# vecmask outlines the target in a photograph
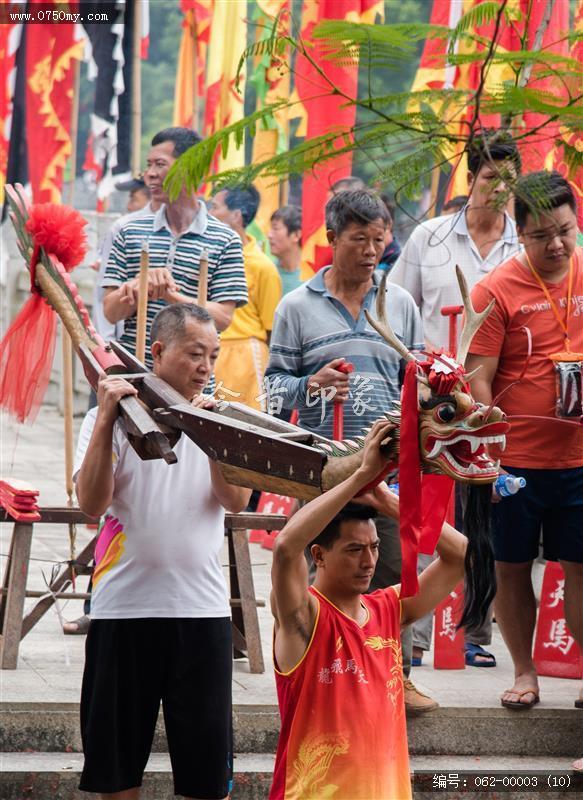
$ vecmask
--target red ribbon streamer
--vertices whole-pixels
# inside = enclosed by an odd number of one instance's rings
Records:
[[[34,420],[42,403],[50,379],[55,345],[57,319],[56,314],[40,294],[33,294],[22,307],[0,344],[0,406],[4,408],[21,422]]]
[[[400,537],[402,557],[401,597],[412,597],[418,592],[417,565],[417,558],[422,525],[421,484],[421,467],[419,449],[419,423],[417,381],[417,363],[409,362],[406,368],[402,394],[402,406],[400,436],[399,477],[400,489],[399,493],[400,503]]]
[[[446,518],[455,483],[453,479],[446,475],[434,474],[427,474],[422,476],[422,530],[419,545],[419,553],[433,555],[440,536],[442,527]]]

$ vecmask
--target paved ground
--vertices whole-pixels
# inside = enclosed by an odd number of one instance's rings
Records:
[[[50,611],[21,644],[19,669],[0,673],[0,699],[9,702],[74,702],[78,701],[83,662],[84,637],[62,636],[61,619],[74,619],[82,613],[82,601],[61,602]],[[42,408],[34,426],[15,426],[5,418],[1,420],[0,474],[25,479],[39,488],[41,505],[65,505],[62,419],[54,408]],[[417,685],[446,706],[498,706],[500,693],[512,683],[512,668],[509,656],[495,624],[492,649],[498,660],[498,667],[491,669],[468,668],[461,671],[433,670],[431,653],[425,666],[413,669],[412,677]],[[238,704],[276,704],[276,699],[270,654],[271,621],[268,608],[259,609],[261,630],[267,669],[264,675],[250,675],[245,661],[235,663],[234,702]],[[45,589],[55,563],[68,558],[69,547],[67,527],[40,524],[35,530],[28,588]],[[577,681],[541,678],[541,705],[556,708],[572,708],[578,689]],[[268,600],[271,553],[257,545],[250,545],[257,595]],[[11,525],[0,525],[0,569],[8,550]],[[77,535],[77,548],[81,549],[93,533],[80,526]],[[78,589],[85,590],[87,578],[79,578]],[[81,422],[76,419],[76,431]]]

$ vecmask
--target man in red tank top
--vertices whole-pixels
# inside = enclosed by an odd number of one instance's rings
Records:
[[[373,520],[377,510],[398,519],[398,498],[383,484],[360,499],[372,505],[348,502],[381,473],[386,461],[379,448],[390,432],[391,424],[379,420],[368,435],[361,467],[341,484],[307,504],[291,518],[275,542],[272,575],[271,609],[275,618],[274,657],[281,726],[270,800],[299,800],[329,798],[336,800],[407,800],[411,795],[400,642],[400,626],[411,623],[433,609],[455,587],[463,575],[465,537],[445,524],[437,548],[438,558],[419,577],[419,594],[400,601],[398,585],[366,594],[377,562],[379,541]],[[308,586],[308,569],[303,550],[310,545],[317,572],[313,587]]]

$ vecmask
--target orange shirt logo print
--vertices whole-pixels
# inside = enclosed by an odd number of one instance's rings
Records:
[[[349,738],[342,733],[327,733],[315,736],[310,739],[305,739],[300,746],[297,757],[294,761],[293,767],[297,792],[292,795],[310,800],[322,800],[332,797],[339,787],[331,783],[323,785],[335,757],[346,754],[349,749]]]
[[[392,648],[396,645],[398,649],[398,642],[394,639],[388,638],[387,640],[379,635],[369,637],[364,642],[365,646],[371,647],[374,650],[381,650],[385,648]]]
[[[319,683],[330,685],[332,684],[335,676],[352,674],[357,677],[358,683],[369,684],[363,669],[359,668],[357,662],[351,658],[346,659],[344,666],[341,658],[335,658],[329,667],[323,667],[319,669],[317,675]]]
[[[577,295],[572,298],[573,306],[571,313],[573,317],[578,317],[583,316],[583,295]]]
[[[399,641],[393,638],[384,638],[379,635],[369,637],[365,640],[364,644],[376,651],[380,651],[386,648],[390,649],[392,658],[392,662],[389,671],[390,678],[386,681],[387,696],[391,701],[393,708],[403,710],[403,706],[399,701],[403,691],[402,670],[402,653]]]

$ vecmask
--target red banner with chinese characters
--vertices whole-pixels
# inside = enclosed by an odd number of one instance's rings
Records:
[[[463,581],[435,608],[434,641],[434,669],[465,669],[464,636],[464,629],[458,629],[463,610]]]
[[[535,635],[534,654],[534,661],[538,675],[577,679],[582,677],[581,651],[567,625],[565,616],[564,599],[565,576],[561,566],[558,562],[548,562],[545,568]]]

